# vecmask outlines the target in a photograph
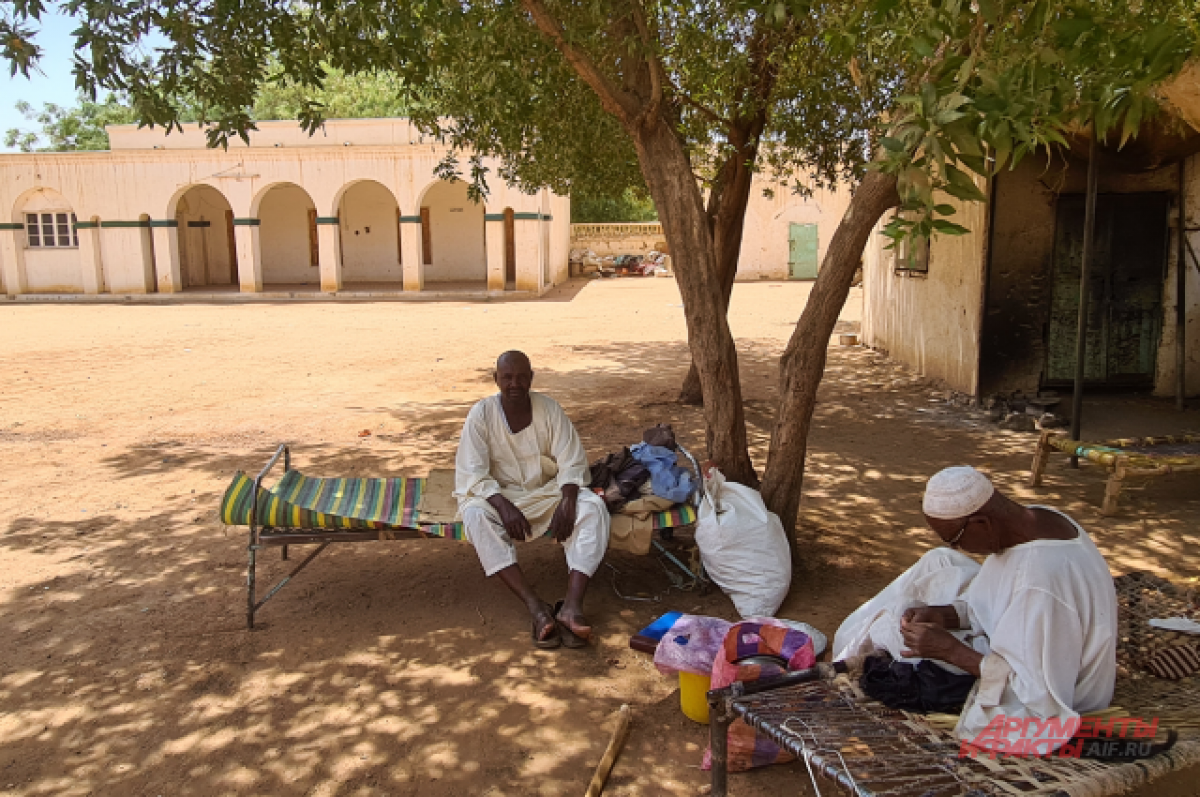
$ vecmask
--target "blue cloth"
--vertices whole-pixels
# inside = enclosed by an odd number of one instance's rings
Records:
[[[679,503],[685,502],[693,493],[695,486],[692,474],[685,469],[678,466],[675,452],[663,447],[654,446],[644,443],[638,443],[630,448],[631,455],[640,462],[650,471],[652,491],[657,496]]]

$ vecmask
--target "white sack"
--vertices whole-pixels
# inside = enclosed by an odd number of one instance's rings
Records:
[[[699,508],[695,537],[705,570],[715,583],[730,596],[742,618],[774,615],[789,591],[791,576],[791,558],[784,530],[778,517],[767,509],[759,492],[744,485],[725,481],[724,476],[714,467],[705,481],[705,493]]]

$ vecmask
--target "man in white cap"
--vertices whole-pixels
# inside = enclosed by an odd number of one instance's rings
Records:
[[[1056,728],[1067,727],[1083,713],[1107,708],[1113,694],[1116,672],[1117,600],[1107,563],[1084,530],[1066,515],[1048,507],[1019,505],[996,491],[989,479],[972,467],[952,467],[935,474],[928,482],[923,503],[925,521],[947,547],[933,549],[873,599],[853,613],[837,631],[833,649],[836,661],[886,650],[897,661],[933,660],[951,672],[972,674],[979,679],[964,706],[956,732],[963,741],[976,740],[986,728],[994,739],[997,719],[1058,720],[1028,724],[998,738],[1036,744],[1037,753],[1050,753],[1070,737]],[[981,565],[956,549],[986,557]]]

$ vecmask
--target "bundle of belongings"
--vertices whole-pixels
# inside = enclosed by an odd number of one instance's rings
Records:
[[[678,446],[671,426],[661,424],[645,431],[642,442],[595,461],[590,465],[591,479],[589,488],[602,497],[611,515],[610,547],[642,555],[650,550],[654,525],[652,515],[687,501],[696,489],[693,473],[678,465]]]

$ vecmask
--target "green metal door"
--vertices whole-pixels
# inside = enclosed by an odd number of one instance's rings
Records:
[[[816,280],[818,269],[818,229],[816,224],[804,224],[790,223],[789,228],[789,275],[791,279]]]
[[[1166,265],[1168,195],[1158,194],[1101,195],[1097,198],[1096,255],[1090,274],[1085,378],[1088,383],[1115,385],[1142,385],[1153,383],[1162,319],[1162,291]],[[1058,205],[1050,322],[1048,330],[1047,383],[1064,383],[1074,379],[1084,205],[1082,196],[1061,196]]]

